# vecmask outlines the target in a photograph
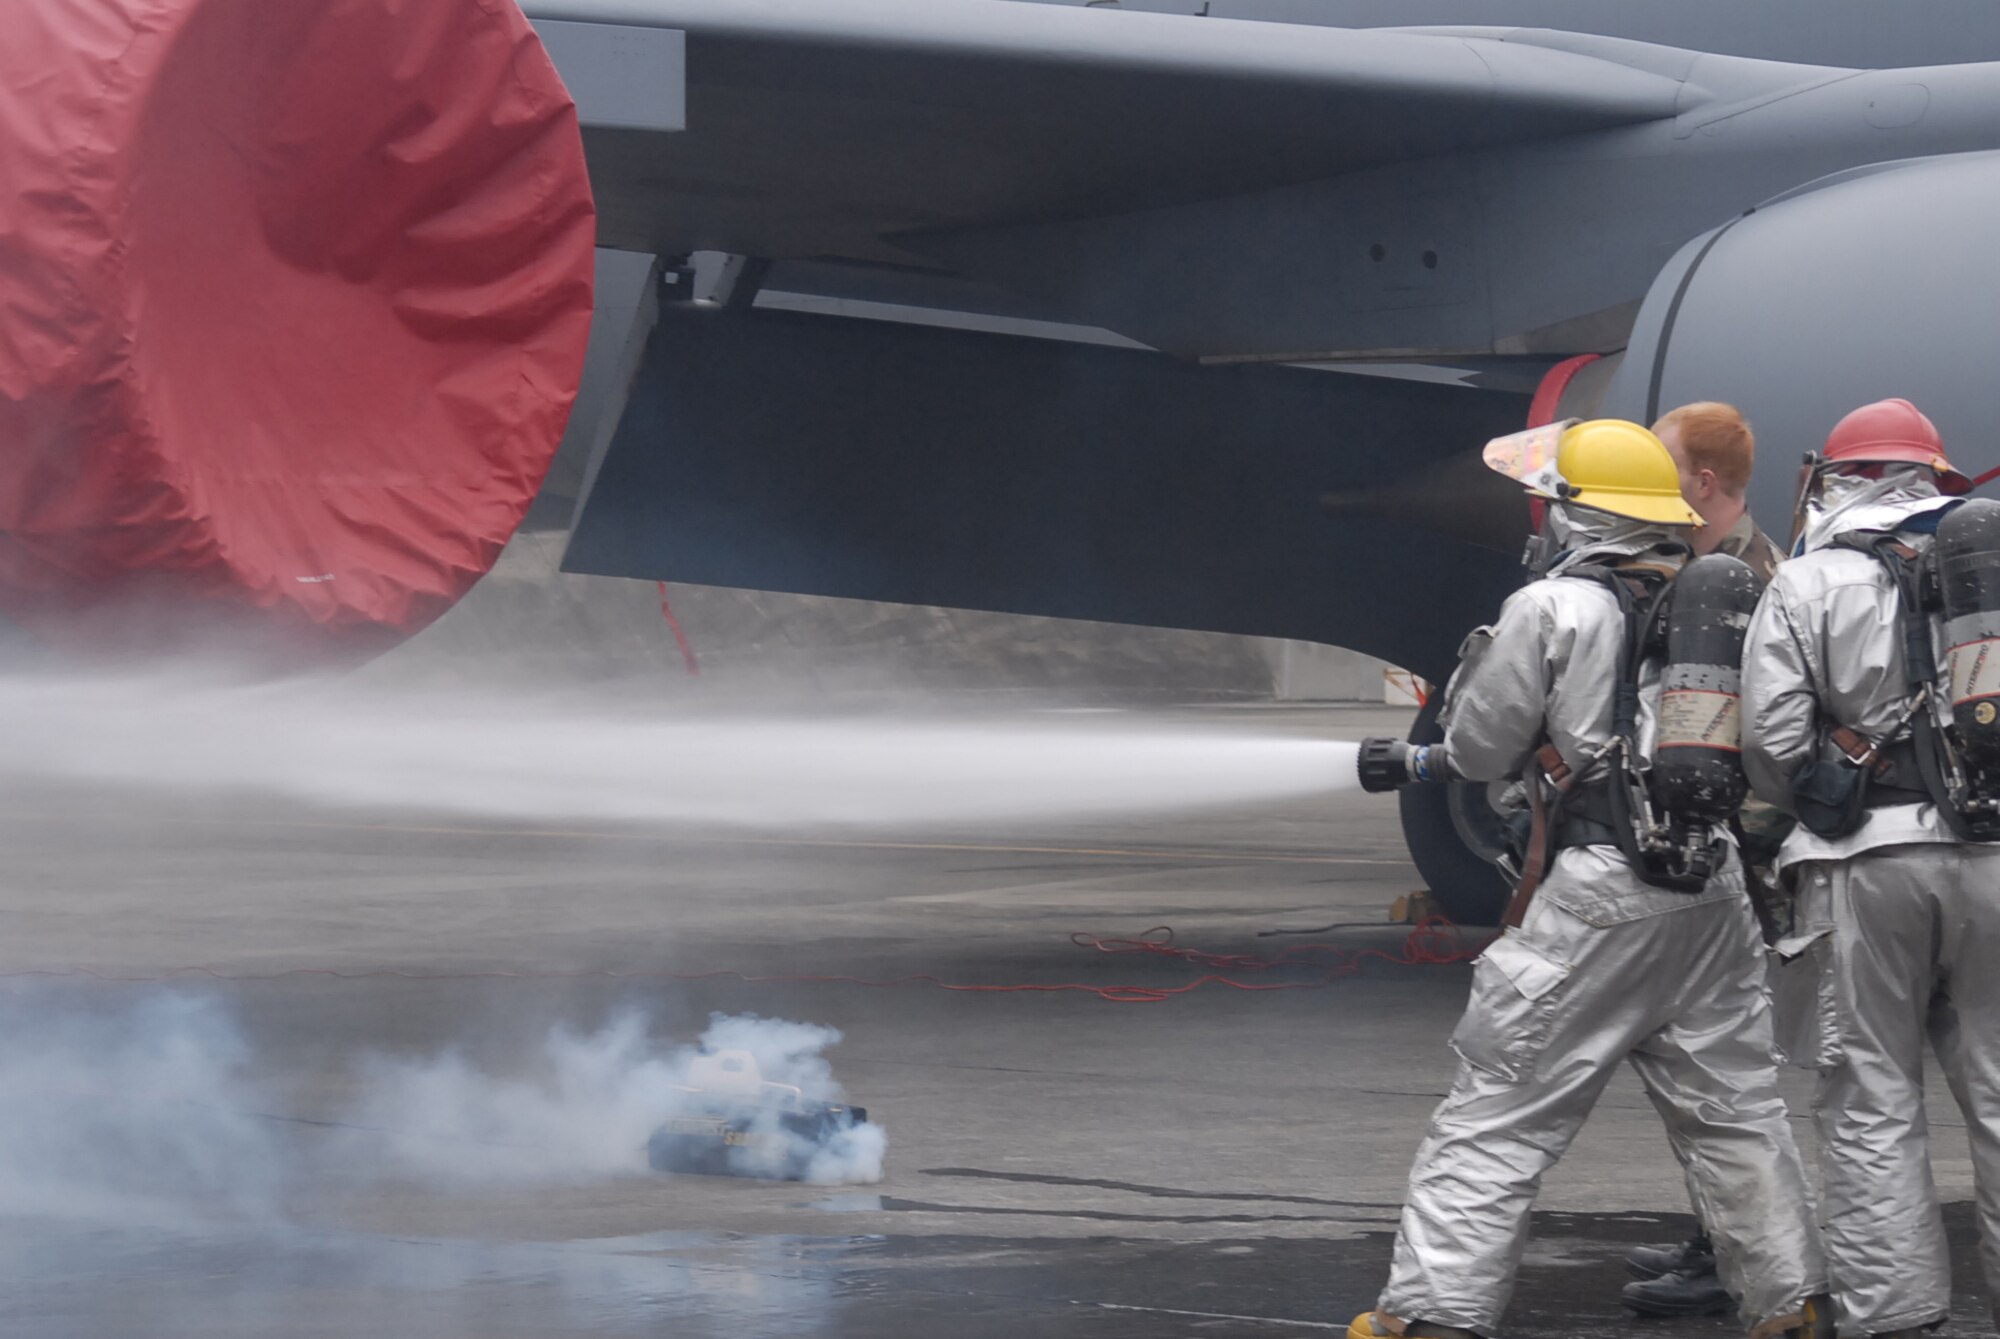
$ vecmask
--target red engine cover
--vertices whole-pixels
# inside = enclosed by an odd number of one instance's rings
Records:
[[[508,0],[39,0],[8,5],[0,57],[0,612],[59,646],[163,650],[219,634],[291,661],[368,655],[427,625],[486,571],[532,501],[559,440],[579,381],[590,319],[594,216],[573,104],[522,13]]]

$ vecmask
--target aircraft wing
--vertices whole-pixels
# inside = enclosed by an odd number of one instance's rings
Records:
[[[1578,53],[1478,36],[1327,28],[982,0],[527,0],[531,19],[679,30],[685,34],[686,130],[585,128],[603,245],[666,254],[707,248],[775,258],[829,258],[933,264],[886,241],[903,232],[1102,216],[1326,177],[1385,163],[1674,115],[1681,80]]]

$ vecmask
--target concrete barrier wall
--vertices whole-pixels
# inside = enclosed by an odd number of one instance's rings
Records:
[[[566,574],[558,569],[566,535],[558,529],[518,534],[490,575],[435,625],[360,674],[429,681],[471,675],[545,685],[649,679],[675,692],[726,697],[1013,697],[1069,703],[1285,699],[1381,700],[1380,662],[1334,649],[1258,638],[684,585],[669,587],[670,602],[700,670],[690,675],[652,582]]]

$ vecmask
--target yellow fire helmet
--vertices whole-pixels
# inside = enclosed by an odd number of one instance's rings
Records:
[[[1562,433],[1555,464],[1563,482],[1559,494],[1564,502],[1656,524],[1700,527],[1703,523],[1681,495],[1678,470],[1669,451],[1651,431],[1636,423],[1612,418],[1579,422]]]

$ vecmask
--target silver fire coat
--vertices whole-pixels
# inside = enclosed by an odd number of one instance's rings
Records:
[[[1883,565],[1868,553],[1828,546],[1842,534],[1855,530],[1883,531],[1947,504],[1932,484],[1902,476],[1880,481],[1847,496],[1807,528],[1803,554],[1784,563],[1763,596],[1746,639],[1743,671],[1744,767],[1757,796],[1790,812],[1792,778],[1808,760],[1841,756],[1820,727],[1827,721],[1844,724],[1871,740],[1884,743],[1906,732],[1897,728],[1907,704],[1897,595]],[[1952,840],[1950,831],[1930,804],[1904,804],[1870,811],[1857,833],[1830,840],[1798,827],[1780,854],[1781,869],[1805,860],[1837,859],[1888,845]],[[1920,551],[1929,546],[1928,536],[1914,535],[1908,541]]]
[[[1660,1112],[1702,1218],[1716,1244],[1724,1281],[1740,1299],[1746,1321],[1768,1333],[1795,1321],[1805,1298],[1825,1290],[1824,1270],[1806,1201],[1804,1175],[1777,1086],[1761,943],[1734,858],[1702,892],[1690,895],[1652,888],[1636,879],[1615,846],[1586,846],[1560,851],[1524,922],[1488,947],[1475,968],[1471,999],[1451,1042],[1462,1062],[1413,1164],[1389,1282],[1378,1305],[1386,1317],[1495,1332],[1509,1299],[1539,1179],[1563,1154],[1619,1064],[1630,1061]],[[1624,625],[1612,594],[1595,583],[1552,576],[1514,593],[1494,627],[1473,634],[1447,692],[1446,750],[1455,768],[1472,780],[1515,775],[1544,737],[1587,775],[1611,733],[1611,689]],[[1666,534],[1637,527],[1617,544],[1585,550],[1554,568],[1605,552],[1637,554]],[[1642,676],[1647,720],[1657,699],[1656,675]]]
[[[1951,1293],[1948,1253],[1929,1164],[1922,1070],[1926,1037],[1939,1058],[1970,1132],[1988,1285],[2000,1285],[2000,973],[2000,848],[1959,843],[1928,802],[1875,808],[1855,834],[1834,840],[1796,831],[1780,856],[1799,889],[1794,932],[1782,945],[1778,989],[1788,997],[1784,1015],[1803,1024],[1784,1044],[1795,1061],[1820,1072],[1815,1114],[1822,1146],[1824,1236],[1847,1329],[1868,1334],[1927,1325],[1948,1315]],[[1804,554],[1785,563],[1760,604],[1745,645],[1745,767],[1762,797],[1789,806],[1791,778],[1808,758],[1831,757],[1820,724],[1841,723],[1876,741],[1893,735],[1907,699],[1896,594],[1880,563],[1866,554],[1826,546],[1848,530],[1883,531],[1945,504],[1930,482],[1910,470],[1870,484],[1843,480],[1830,508],[1807,531]]]

